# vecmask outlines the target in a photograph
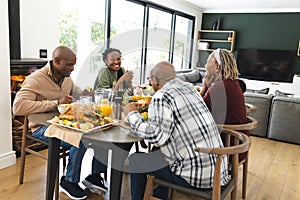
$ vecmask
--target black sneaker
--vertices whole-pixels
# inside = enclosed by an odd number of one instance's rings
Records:
[[[77,183],[73,183],[66,180],[64,175],[61,178],[60,185],[62,189],[62,193],[63,192],[70,198],[76,200],[86,199],[87,198],[87,194],[86,193]]]
[[[94,174],[87,176],[82,182],[84,186],[88,188],[92,193],[96,193],[100,195],[104,195],[107,191],[107,187],[104,185],[104,181],[100,174]]]

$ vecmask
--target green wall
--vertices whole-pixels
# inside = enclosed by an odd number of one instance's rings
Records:
[[[300,73],[300,56],[297,56],[297,50],[300,37],[300,13],[229,13],[219,14],[207,13],[203,14],[202,25],[202,29],[212,30],[212,23],[219,18],[221,18],[220,30],[235,30],[236,34],[235,49],[234,53],[236,56],[238,48],[255,48],[259,49],[282,50],[288,50],[292,52],[291,74]],[[203,67],[203,62],[205,65],[208,53],[200,51],[199,54],[199,66]]]

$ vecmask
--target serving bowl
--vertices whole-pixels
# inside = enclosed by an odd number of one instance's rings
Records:
[[[70,104],[61,104],[57,106],[59,113],[62,113],[72,105]]]

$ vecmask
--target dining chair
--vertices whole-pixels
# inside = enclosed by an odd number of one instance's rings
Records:
[[[248,130],[250,131],[256,128],[258,124],[258,122],[255,118],[248,116],[247,115],[248,121],[248,123],[242,124],[217,124],[218,128],[222,130],[223,128],[239,131],[243,131]],[[241,160],[239,160],[239,166],[241,165],[243,166],[242,191],[242,198],[245,199],[246,199],[247,180],[248,170],[248,164],[249,154],[250,153],[246,152],[246,156]]]
[[[257,108],[255,105],[249,103],[245,103],[246,108],[246,112],[247,116],[249,113],[253,113],[256,112]]]
[[[196,147],[195,150],[200,153],[204,153],[213,154],[217,155],[213,179],[213,186],[212,190],[188,188],[169,182],[163,180],[151,175],[148,176],[147,182],[144,195],[144,200],[159,199],[152,196],[153,190],[158,186],[163,186],[169,188],[169,199],[177,199],[173,194],[175,190],[183,194],[199,197],[202,199],[209,199],[216,200],[225,199],[231,193],[231,199],[236,200],[237,198],[237,192],[238,170],[238,154],[248,151],[250,147],[250,140],[248,136],[240,132],[228,129],[223,129],[221,133],[226,141],[225,143],[229,145],[224,147],[216,148]],[[229,183],[227,185],[223,186],[220,185],[221,170],[222,155],[226,155],[230,161],[228,164],[229,173],[231,176]],[[231,138],[234,138],[234,143],[228,142],[227,141],[231,141]]]
[[[46,146],[49,146],[49,143],[33,136],[32,135],[31,131],[28,126],[29,120],[28,121],[28,116],[24,116],[24,121],[23,125],[22,138],[21,157],[20,169],[19,184],[23,184],[25,168],[26,154],[29,153],[45,160],[49,159],[43,154],[37,151],[32,149],[28,144],[28,140],[33,141],[37,143],[40,143]],[[68,156],[69,150],[69,149],[60,147],[60,156],[63,160],[63,173],[65,173],[66,163],[66,157]],[[56,176],[55,191],[55,199],[58,200],[59,198],[59,175],[57,172]],[[58,168],[59,170],[59,165]]]

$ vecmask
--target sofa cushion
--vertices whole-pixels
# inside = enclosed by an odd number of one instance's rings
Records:
[[[300,144],[300,114],[299,116],[300,110],[300,98],[287,97],[279,96],[275,96],[272,102],[270,118],[270,122],[267,137],[269,138],[292,143]]]
[[[196,70],[192,70],[194,71],[180,73],[176,74],[177,77],[184,81],[192,83],[196,83],[200,82],[201,84],[203,75],[201,72],[202,71]]]
[[[267,137],[267,133],[269,120],[270,107],[273,96],[271,95],[256,93],[249,92],[245,92],[244,95],[246,104],[247,103],[248,103],[252,104],[257,107],[257,108],[256,112],[248,114],[253,117],[258,121],[258,125],[256,129],[253,130],[249,133],[252,135],[264,137]]]
[[[278,90],[275,90],[275,96],[279,96],[288,97],[293,95],[294,94],[282,92]]]

